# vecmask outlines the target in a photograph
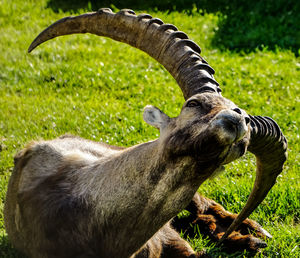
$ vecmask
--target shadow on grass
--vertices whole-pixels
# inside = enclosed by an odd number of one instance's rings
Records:
[[[0,235],[0,257],[7,258],[25,258],[27,257],[23,255],[13,248],[9,242],[9,241],[6,235],[5,236],[1,235],[3,236]]]
[[[57,13],[59,10],[76,12],[80,9],[96,10],[102,7],[109,7],[113,5],[120,9],[125,8],[129,8],[135,10],[157,10],[170,12],[174,10],[183,11],[188,14],[192,14],[196,10],[209,13],[217,13],[220,17],[218,25],[215,29],[215,35],[212,42],[213,46],[222,49],[227,49],[240,52],[250,52],[258,48],[266,47],[271,50],[275,50],[277,47],[285,49],[291,49],[296,55],[300,54],[300,0],[261,0],[257,1],[239,0],[161,0],[144,1],[132,0],[66,0],[62,1],[58,0],[48,0],[48,7],[51,8]]]

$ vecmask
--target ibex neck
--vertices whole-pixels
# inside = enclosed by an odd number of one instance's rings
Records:
[[[169,160],[160,144],[159,140],[142,144],[123,150],[115,156],[104,163],[98,165],[94,168],[97,170],[96,177],[93,181],[93,186],[89,187],[90,191],[90,196],[94,199],[94,203],[96,207],[96,215],[97,219],[101,219],[100,225],[107,228],[101,231],[109,230],[114,236],[118,235],[119,246],[128,246],[128,242],[132,242],[131,250],[127,250],[129,253],[135,251],[145,243],[154,233],[188,204],[199,186],[206,179],[201,177],[201,171],[197,171],[197,165],[193,158],[188,156]],[[117,227],[114,225],[123,225],[126,224],[126,227]],[[116,247],[114,244],[111,249],[116,251]],[[117,241],[112,239],[112,242]]]

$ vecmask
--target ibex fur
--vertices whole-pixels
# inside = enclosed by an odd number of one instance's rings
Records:
[[[180,230],[183,226],[178,219],[170,220],[179,212],[187,207],[195,217],[193,221],[208,221],[208,212],[214,213],[214,217],[207,225],[211,235],[219,240],[227,228],[220,232],[216,220],[229,219],[229,224],[237,217],[225,211],[215,202],[195,194],[200,185],[223,165],[243,155],[248,147],[253,149],[254,131],[256,120],[230,101],[220,95],[218,85],[210,74],[211,68],[202,60],[203,64],[197,68],[202,76],[202,86],[197,84],[198,90],[186,86],[180,71],[172,72],[180,83],[186,100],[178,117],[171,118],[155,107],[147,106],[144,110],[144,121],[160,130],[160,137],[156,140],[126,148],[107,145],[72,136],[66,136],[50,141],[33,142],[16,155],[15,166],[9,185],[5,207],[5,222],[7,233],[14,246],[31,257],[194,257],[199,256],[179,235],[175,229]],[[122,27],[129,18],[131,25],[136,17],[131,11],[123,11],[115,15],[105,8],[100,12],[77,17],[90,21],[94,16],[105,15],[105,19],[123,19]],[[264,246],[264,242],[247,234],[247,241],[239,239],[245,247],[255,250]],[[259,232],[263,236],[269,236],[254,221],[246,220],[243,225]],[[242,216],[246,216],[259,204],[250,202]],[[235,220],[239,220],[228,235],[243,221],[244,217]],[[138,22],[143,22],[147,17],[138,18]],[[60,32],[56,35],[50,33],[46,38],[57,36]],[[50,28],[61,26],[60,21]],[[85,32],[86,23],[80,29]],[[186,43],[194,49],[194,43]],[[38,37],[45,41],[44,34]],[[63,29],[65,34],[70,34],[68,30]],[[203,81],[203,75],[210,77]],[[260,175],[267,172],[258,170]],[[61,21],[68,23],[70,18]],[[122,42],[121,36],[115,37]],[[161,60],[166,59],[160,53]],[[259,139],[266,137],[264,133]],[[156,25],[153,21],[149,26]],[[151,51],[152,56],[157,55]],[[134,44],[128,39],[129,44]]]

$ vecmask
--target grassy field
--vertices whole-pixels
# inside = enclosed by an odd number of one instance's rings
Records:
[[[21,257],[9,244],[3,224],[3,207],[8,180],[12,171],[14,154],[30,141],[40,139],[50,139],[66,133],[70,133],[94,140],[106,142],[117,145],[128,146],[157,138],[159,132],[144,123],[142,119],[142,108],[148,104],[155,105],[171,116],[177,116],[184,100],[177,84],[162,66],[142,52],[120,43],[90,35],[74,35],[56,39],[41,46],[31,54],[27,54],[27,48],[36,35],[44,28],[56,20],[70,14],[67,8],[62,10],[55,8],[45,0],[36,1],[0,0],[0,151],[0,257]],[[277,183],[267,197],[251,216],[274,236],[268,242],[268,247],[255,257],[300,257],[300,168],[299,118],[300,114],[300,62],[298,45],[292,39],[293,45],[289,47],[287,41],[282,47],[274,45],[233,51],[234,47],[216,47],[214,42],[218,41],[218,29],[225,16],[220,13],[198,10],[195,6],[188,11],[177,11],[169,12],[152,8],[137,11],[146,12],[160,18],[167,23],[172,23],[185,32],[201,46],[203,55],[216,71],[215,77],[222,87],[223,95],[232,100],[250,114],[269,116],[278,122],[287,138],[289,145],[289,157],[283,172],[278,178]],[[227,209],[233,212],[239,212],[243,206],[252,187],[255,173],[255,160],[252,154],[248,154],[226,167],[226,172],[202,185],[199,192],[221,203]],[[200,237],[190,240],[195,249],[200,250],[205,247],[213,257],[229,257],[207,240]],[[89,5],[70,9],[74,13],[84,13],[95,6]],[[237,253],[231,257],[249,257],[250,253]]]

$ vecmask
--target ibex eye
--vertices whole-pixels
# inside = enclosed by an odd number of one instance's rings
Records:
[[[201,106],[201,103],[199,101],[195,100],[192,100],[187,103],[187,107],[192,107]]]

